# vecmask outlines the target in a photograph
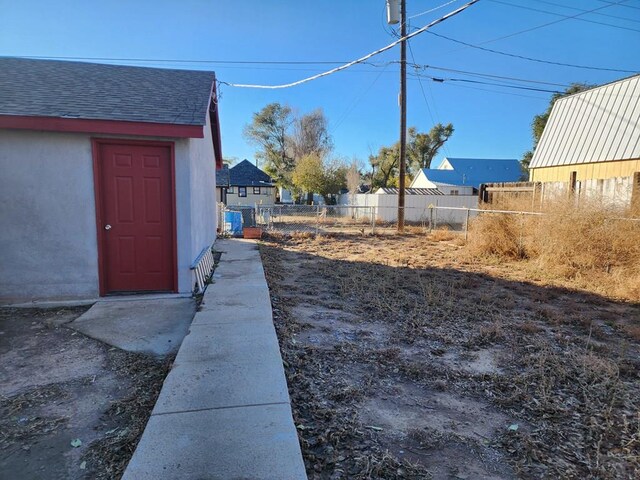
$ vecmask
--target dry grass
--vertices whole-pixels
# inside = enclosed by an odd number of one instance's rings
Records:
[[[401,236],[289,238],[273,238],[261,247],[294,410],[309,478],[424,478],[444,463],[452,469],[474,459],[473,452],[490,453],[489,447],[498,449],[500,461],[511,468],[497,478],[639,478],[640,464],[638,305],[561,287],[577,286],[578,280],[562,278],[552,287],[548,281],[531,281],[529,261],[464,263],[455,244],[429,241],[423,234]],[[438,435],[429,430],[442,413],[431,400],[443,394],[460,401],[481,401],[486,411],[512,420],[497,423],[488,416],[477,425],[472,418],[459,418],[458,425],[470,420],[476,428],[493,421],[494,430],[480,431],[472,441],[453,427],[441,426]],[[380,397],[393,404],[394,419],[410,406],[430,423],[373,430],[357,415]],[[473,362],[480,352],[489,356],[496,367],[473,371]],[[417,452],[418,467],[397,454],[398,450]],[[483,478],[475,472],[466,477],[451,470],[443,478]],[[350,335],[339,334],[351,322]],[[376,335],[363,334],[375,328]]]
[[[474,257],[494,257],[504,260],[530,260],[531,266],[553,277],[575,280],[583,286],[595,287],[597,291],[632,300],[640,300],[640,222],[626,220],[624,215],[630,213],[606,209],[594,203],[584,203],[578,207],[566,202],[555,202],[544,209],[542,216],[484,213],[472,222],[467,251]],[[500,205],[504,209],[515,210],[522,209],[525,205]]]
[[[449,241],[455,239],[456,235],[451,232],[449,228],[445,227],[440,227],[429,234],[429,239],[437,242],[444,241]]]

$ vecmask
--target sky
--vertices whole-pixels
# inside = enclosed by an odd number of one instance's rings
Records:
[[[219,82],[223,156],[253,159],[256,149],[242,134],[254,113],[273,101],[288,105],[300,115],[321,107],[328,119],[336,157],[367,163],[369,155],[399,139],[399,45],[373,58],[369,62],[296,87],[275,90],[236,88],[227,84],[242,83],[269,85],[293,82],[363,56],[396,40],[397,28],[386,25],[385,0],[148,0],[56,1],[0,0],[0,56],[34,56],[121,64],[215,71]],[[640,71],[640,0],[481,0],[463,12],[431,28],[431,32],[484,48],[551,62],[595,67],[579,68],[526,60],[463,45],[426,32],[410,40],[407,62],[429,68],[408,66],[407,124],[426,132],[437,122],[454,124],[455,132],[437,157],[518,158],[531,147],[531,120],[546,109],[552,94],[573,82],[603,84]],[[465,4],[464,0],[407,0],[408,27],[411,32]],[[273,62],[338,62],[334,63],[277,63]],[[495,77],[510,77],[528,81],[508,80]],[[505,83],[528,89],[504,87]]]

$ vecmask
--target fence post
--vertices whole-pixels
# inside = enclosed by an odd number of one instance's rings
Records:
[[[319,233],[319,219],[320,221],[319,212],[319,206],[318,204],[315,208],[316,212],[316,224],[315,235],[317,236]]]
[[[429,231],[432,232],[433,228],[433,205],[429,205],[430,214],[429,219]]]
[[[468,239],[469,219],[470,214],[470,210],[468,207],[466,211],[465,231],[465,243]]]
[[[371,206],[373,207],[370,207],[371,222],[372,234],[373,236],[375,233],[375,228],[376,220],[375,211],[375,207]]]

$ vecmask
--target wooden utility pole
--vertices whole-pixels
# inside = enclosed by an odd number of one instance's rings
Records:
[[[402,40],[401,45],[400,76],[400,124],[399,173],[398,217],[398,222],[397,229],[400,234],[404,231],[405,215],[405,187],[406,165],[406,68],[406,40]],[[401,34],[401,38],[406,37],[406,0],[401,0]]]

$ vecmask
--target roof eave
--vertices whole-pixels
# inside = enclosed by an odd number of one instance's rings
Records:
[[[134,135],[156,137],[189,138],[204,138],[204,128],[199,125],[190,125],[110,120],[54,117],[6,115],[0,115],[0,128],[10,129],[78,133],[108,134],[121,135]]]

